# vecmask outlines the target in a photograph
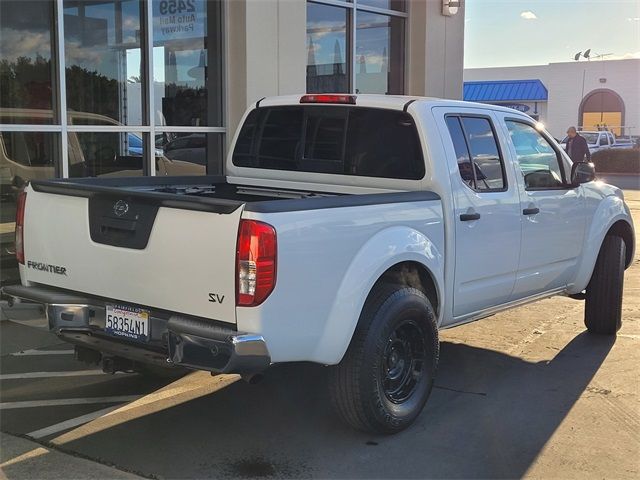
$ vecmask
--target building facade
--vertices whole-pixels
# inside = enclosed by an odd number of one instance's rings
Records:
[[[2,282],[12,281],[12,249],[16,192],[30,179],[128,175],[223,174],[226,149],[247,105],[265,96],[297,93],[334,92],[402,94],[462,98],[464,10],[452,16],[444,15],[442,0],[0,0],[0,165]]]
[[[560,139],[564,137],[567,127],[574,126],[587,130],[606,128],[618,135],[640,135],[640,59],[602,60],[554,63],[546,65],[533,66],[468,69],[464,71],[464,99],[510,106],[521,109],[541,121],[553,135]],[[546,100],[540,96],[541,89],[530,89],[526,92],[516,86],[523,83],[540,85],[548,94]],[[493,95],[499,90],[505,94],[498,99]],[[480,84],[484,87],[482,92],[477,91]]]

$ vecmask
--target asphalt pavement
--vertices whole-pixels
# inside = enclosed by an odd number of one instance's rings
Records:
[[[442,333],[441,361],[436,386],[426,408],[413,427],[395,436],[374,436],[355,432],[340,423],[331,410],[326,387],[326,368],[310,364],[279,365],[269,370],[261,383],[252,386],[233,376],[212,376],[198,371],[177,379],[160,379],[134,374],[108,375],[74,360],[71,347],[49,333],[40,310],[4,308],[9,320],[0,321],[0,429],[3,433],[0,469],[7,478],[130,478],[136,475],[149,478],[543,478],[640,478],[640,258],[638,254],[626,276],[623,327],[615,339],[585,334],[582,318],[583,303],[566,298],[549,299]],[[628,192],[626,197],[640,225],[640,192]]]

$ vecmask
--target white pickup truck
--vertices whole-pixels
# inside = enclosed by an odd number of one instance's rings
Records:
[[[618,139],[612,132],[604,130],[605,131],[580,131],[578,132],[587,142],[590,153],[592,154],[598,151],[613,148],[633,148],[633,143],[630,138],[626,139]],[[562,146],[566,151],[566,144],[568,137],[565,137],[562,141]]]
[[[19,198],[16,245],[23,285],[4,287],[5,295],[45,304],[51,331],[76,346],[79,359],[101,361],[105,370],[134,370],[149,363],[252,376],[274,363],[308,361],[330,366],[330,392],[338,413],[349,424],[361,430],[392,433],[407,427],[418,416],[431,391],[438,362],[438,331],[557,294],[586,300],[585,323],[590,333],[615,335],[621,324],[623,274],[633,258],[635,240],[631,216],[619,189],[595,180],[591,163],[573,164],[552,137],[526,115],[501,107],[435,99],[366,95],[306,95],[265,98],[248,108],[231,146],[224,177],[165,177],[33,180]]]

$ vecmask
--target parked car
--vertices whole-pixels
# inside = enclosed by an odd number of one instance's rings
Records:
[[[528,116],[502,107],[444,100],[376,95],[306,95],[266,98],[248,108],[227,157],[227,177],[170,177],[33,180],[19,199],[16,233],[23,285],[3,288],[7,295],[45,304],[51,330],[76,347],[78,358],[101,363],[105,371],[131,370],[147,364],[238,374],[252,380],[273,363],[308,361],[329,366],[330,395],[338,413],[349,425],[365,431],[395,433],[409,426],[419,415],[431,391],[439,360],[438,331],[493,315],[494,313],[558,294],[585,300],[585,325],[590,333],[612,335],[620,328],[624,269],[631,264],[635,246],[632,218],[619,189],[595,180],[592,164],[573,164],[557,143]]]
[[[579,131],[578,133],[586,139],[590,151],[592,154],[597,151],[610,148],[633,148],[633,143],[630,138],[628,139],[618,139],[611,131]],[[566,136],[562,141],[562,147],[566,148],[567,138]]]
[[[142,138],[133,132],[114,132],[70,131],[68,135],[68,156],[70,176],[122,176],[141,175],[143,171]],[[0,182],[1,194],[15,194],[30,180],[51,178],[55,176],[56,156],[55,135],[41,132],[5,131],[0,133]],[[179,159],[171,160],[164,155],[162,148],[156,148],[156,175],[201,175],[206,173],[206,165]],[[5,123],[51,123],[53,116],[52,110],[1,108],[0,113],[0,122]],[[117,121],[103,115],[84,112],[69,112],[67,120],[70,125],[121,126]]]
[[[164,150],[164,155],[171,160],[178,160],[206,166],[207,162],[206,154],[207,150],[207,139],[206,134],[197,133],[179,137],[165,145]]]

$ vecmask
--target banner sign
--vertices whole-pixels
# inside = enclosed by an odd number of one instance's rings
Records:
[[[205,36],[206,13],[206,1],[200,0],[163,0],[152,2],[153,7],[154,29],[154,42],[162,43],[167,40],[180,39],[201,38]]]
[[[529,105],[518,103],[503,103],[498,105],[517,110],[524,113],[528,112],[530,109]]]

